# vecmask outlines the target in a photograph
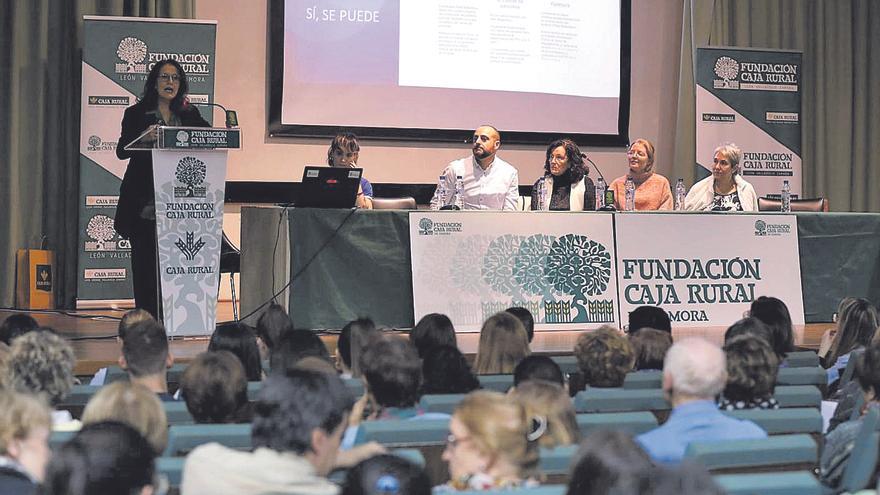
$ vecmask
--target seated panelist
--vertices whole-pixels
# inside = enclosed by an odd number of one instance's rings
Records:
[[[627,178],[632,179],[635,187],[634,208],[637,211],[673,210],[674,202],[668,178],[654,172],[655,147],[650,141],[641,138],[634,140],[627,153],[628,164],[629,168],[626,175],[616,178],[609,186],[615,192],[615,205],[618,210],[624,210],[625,200],[625,186]]]
[[[576,143],[570,139],[558,139],[550,144],[547,149],[544,170],[544,176],[539,178],[533,186],[531,198],[531,210],[576,211],[595,210],[595,187],[591,179],[587,176],[589,171],[585,163],[582,155]],[[539,193],[543,194],[543,198],[539,197]]]
[[[684,209],[690,211],[758,211],[757,196],[752,185],[744,180],[740,175],[742,152],[734,143],[727,143],[716,148],[714,154],[712,174],[692,186],[685,199]]]
[[[337,135],[332,141],[328,153],[328,163],[331,167],[352,168],[358,167],[357,162],[359,154],[359,145],[356,136],[350,132]],[[356,200],[357,208],[372,209],[373,190],[369,181],[362,176],[358,190]]]

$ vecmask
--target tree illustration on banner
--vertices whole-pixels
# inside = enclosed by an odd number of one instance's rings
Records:
[[[553,292],[554,287],[547,278],[546,269],[548,255],[557,237],[543,234],[536,234],[528,237],[523,240],[514,259],[514,277],[525,293],[542,296],[542,301],[556,301]]]
[[[520,247],[523,236],[507,234],[493,240],[489,245],[483,258],[481,274],[484,282],[495,291],[512,297],[515,302],[523,300],[521,288],[514,277],[515,265],[515,259]]]
[[[545,302],[546,312],[547,323],[580,323],[613,321],[613,304],[610,299],[588,303],[587,296],[596,296],[601,294],[607,289],[611,274],[611,257],[607,249],[601,244],[581,235],[568,234],[556,239],[553,243],[547,256],[545,271],[546,280],[559,292],[573,296],[571,303],[565,301],[555,302]],[[571,309],[577,310],[575,316],[571,316]],[[612,305],[610,310],[608,304]]]

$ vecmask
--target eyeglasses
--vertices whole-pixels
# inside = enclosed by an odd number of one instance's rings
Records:
[[[470,437],[465,437],[457,438],[454,434],[450,433],[446,439],[446,443],[448,448],[454,449],[462,442],[466,441],[470,439]]]
[[[170,82],[168,81],[178,82],[181,80],[180,76],[176,74],[167,74],[163,73],[158,76],[158,79],[164,82]]]
[[[645,157],[647,156],[646,152],[629,150],[628,152],[627,150],[627,156],[632,156]]]
[[[550,162],[558,162],[562,163],[563,162],[566,160],[566,156],[552,155],[549,159]]]

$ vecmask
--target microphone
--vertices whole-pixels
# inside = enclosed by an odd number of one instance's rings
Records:
[[[599,175],[599,176],[604,182],[609,183],[605,179],[599,168],[585,153],[581,153],[581,157],[592,165],[595,169]]]
[[[227,110],[224,106],[217,103],[207,102],[194,102],[190,101],[189,103],[193,105],[200,106],[208,106],[215,107],[219,108],[224,111],[225,117],[225,122],[226,128],[231,128],[238,127],[237,113],[233,110]]]

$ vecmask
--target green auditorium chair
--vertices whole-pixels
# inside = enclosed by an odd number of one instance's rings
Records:
[[[420,467],[424,468],[426,463],[425,459],[422,453],[417,449],[409,449],[404,448],[400,449],[394,449],[390,451],[391,454],[402,458]]]
[[[168,445],[163,456],[170,457],[186,455],[195,448],[200,445],[212,442],[217,442],[223,445],[234,449],[247,450],[251,449],[251,424],[208,424],[186,425],[173,425],[169,428]]]
[[[86,405],[93,395],[102,388],[101,386],[81,385],[74,385],[71,389],[70,393],[62,400],[62,404],[69,405],[78,405],[82,406]]]
[[[823,493],[821,485],[817,479],[809,471],[785,472],[715,475],[713,480],[729,495],[819,495]]]
[[[693,442],[686,449],[684,460],[701,464],[714,474],[743,473],[778,471],[811,470],[818,465],[818,446],[811,436],[803,434],[773,436],[763,439],[717,441],[711,442]]]
[[[869,408],[862,420],[855,442],[844,470],[841,482],[841,488],[846,492],[853,493],[866,488],[876,471],[878,459],[878,447],[880,447],[880,434],[876,431],[880,422],[880,412],[875,408]]]
[[[365,421],[360,424],[354,445],[375,441],[390,448],[414,448],[419,450],[425,460],[425,470],[434,486],[445,483],[449,476],[446,463],[441,458],[449,431],[449,419],[429,419],[401,420]]]
[[[551,484],[562,483],[567,483],[571,464],[578,450],[579,445],[567,445],[555,447],[551,449],[541,448],[539,456],[539,468],[541,473],[547,477],[547,483]]]
[[[185,457],[160,457],[156,459],[156,470],[161,474],[165,476],[171,488],[174,489],[179,488],[182,478],[182,473],[185,461]]]
[[[194,423],[194,419],[188,410],[184,401],[163,401],[162,405],[166,415],[169,426],[173,425],[192,424]]]
[[[650,411],[640,411],[636,412],[594,413],[576,414],[576,421],[579,429],[582,435],[586,435],[593,430],[620,430],[631,434],[636,435],[652,430],[658,426],[657,418]]]
[[[116,381],[124,380],[128,380],[128,373],[119,366],[108,366],[104,382],[105,385],[110,384]],[[167,380],[169,384],[179,384],[183,373],[188,365],[185,363],[175,363],[166,371]]]
[[[785,360],[788,367],[792,368],[803,367],[815,367],[820,366],[820,363],[818,355],[815,351],[810,350],[806,351],[797,351],[788,353]]]
[[[468,394],[427,394],[422,396],[419,403],[419,407],[426,412],[452,414],[457,406],[464,398]]]
[[[579,413],[601,413],[639,411],[650,411],[662,422],[667,417],[671,407],[661,389],[588,388],[587,390],[579,392],[574,399],[575,410]]]
[[[623,386],[624,389],[660,389],[662,385],[662,371],[649,370],[651,371],[647,371],[631,372],[626,375]]]
[[[56,449],[66,442],[73,438],[77,432],[75,431],[51,431],[49,438],[49,445],[52,450]]]
[[[773,394],[781,408],[793,408],[812,407],[817,409],[821,407],[822,396],[821,392],[816,386],[810,385],[794,385],[790,386],[777,386]]]
[[[812,367],[796,367],[780,368],[777,377],[776,385],[813,385],[819,388],[823,393],[827,386],[827,374],[825,369],[820,366]]]
[[[364,387],[363,379],[359,378],[349,378],[345,379],[342,379],[348,389],[352,394],[356,398],[363,396],[365,390]]]
[[[483,389],[497,391],[505,394],[509,388],[513,386],[513,374],[499,374],[497,375],[480,375],[477,377]]]
[[[821,412],[815,408],[807,408],[792,408],[773,410],[752,409],[748,410],[724,411],[726,415],[742,420],[749,420],[759,425],[770,435],[803,433],[821,435],[823,426]]]
[[[579,371],[579,369],[576,357],[572,355],[567,356],[551,356],[551,358],[560,368],[563,374],[569,374],[574,373]]]
[[[247,385],[247,395],[249,401],[254,401],[257,399],[257,395],[261,389],[263,384],[263,381],[249,381]]]

